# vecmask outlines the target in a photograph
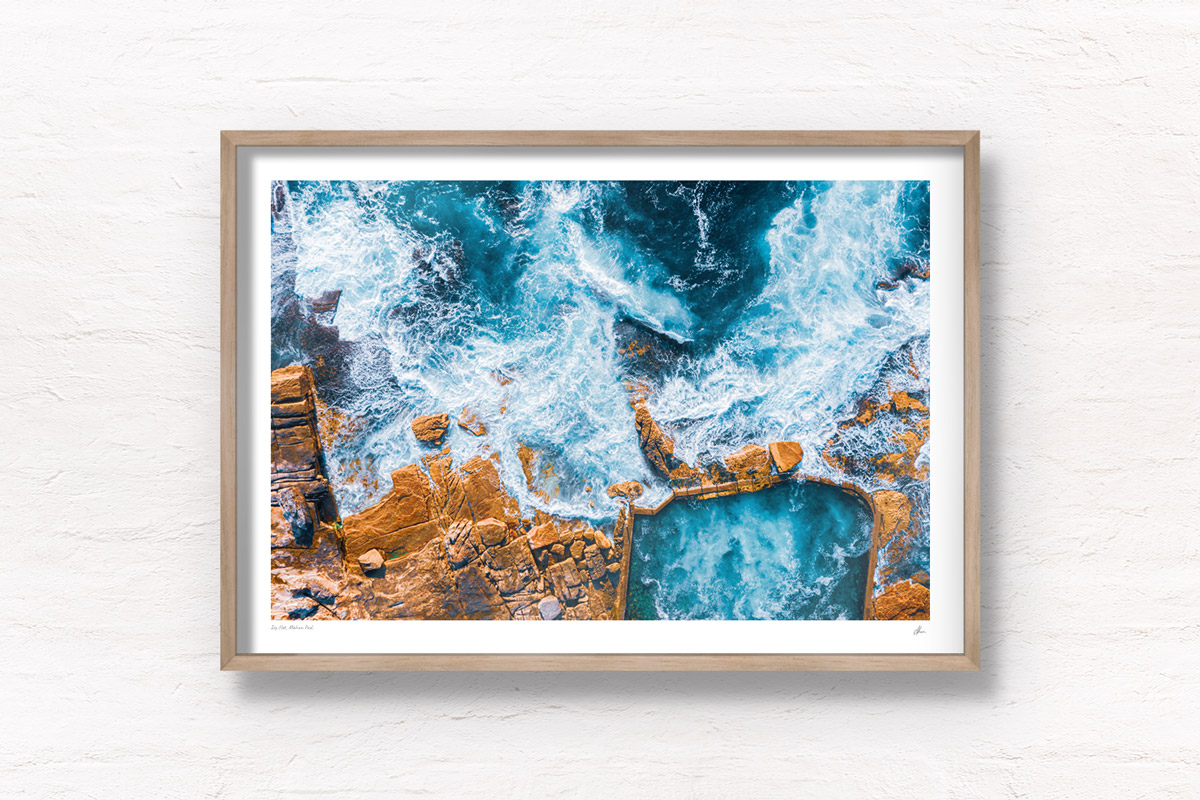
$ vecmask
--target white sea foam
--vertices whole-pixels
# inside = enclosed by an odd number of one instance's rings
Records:
[[[618,507],[602,491],[609,483],[636,478],[648,486],[650,498],[665,497],[666,487],[650,470],[639,449],[613,328],[618,319],[629,318],[680,343],[691,341],[700,323],[679,294],[680,278],[587,215],[615,189],[603,183],[525,184],[508,219],[477,199],[472,209],[485,235],[507,235],[522,248],[521,257],[482,271],[478,264],[456,262],[454,234],[442,232],[452,208],[435,203],[398,207],[386,185],[305,184],[291,193],[297,293],[306,297],[341,288],[341,301],[334,321],[343,340],[376,342],[387,349],[397,397],[359,399],[349,411],[376,417],[371,433],[342,452],[333,445],[332,466],[370,454],[381,474],[417,460],[426,452],[412,437],[407,424],[414,414],[471,409],[489,429],[482,439],[451,427],[450,442],[459,461],[490,448],[500,454],[502,479],[523,506],[596,519],[611,518]],[[689,460],[715,448],[731,452],[748,442],[790,438],[805,444],[805,471],[827,470],[817,448],[834,430],[836,413],[870,386],[887,354],[928,329],[928,287],[912,280],[886,291],[875,288],[907,246],[904,220],[896,216],[901,185],[838,183],[812,199],[813,227],[800,201],[779,211],[765,235],[770,254],[769,275],[719,343],[685,358],[651,398],[652,414],[675,431],[679,453]],[[548,452],[559,475],[559,494],[548,503],[528,492],[517,454],[518,442]],[[499,298],[477,283],[490,274],[512,288]],[[351,511],[372,501],[372,495],[352,492],[341,501]],[[711,224],[696,201],[696,220],[706,247]],[[503,386],[493,377],[498,371],[512,381]],[[701,246],[696,259],[712,257]]]

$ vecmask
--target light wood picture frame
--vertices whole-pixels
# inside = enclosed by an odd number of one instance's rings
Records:
[[[221,401],[220,668],[224,670],[978,670],[980,662],[980,392],[979,321],[980,134],[976,131],[237,131],[221,131],[221,190],[220,209]],[[247,468],[248,434],[266,435],[247,424],[248,353],[269,326],[267,300],[246,290],[250,267],[261,269],[260,251],[253,250],[246,215],[262,193],[250,193],[248,160],[263,154],[420,152],[427,149],[451,160],[455,151],[491,154],[501,162],[509,152],[529,159],[561,151],[689,153],[700,159],[711,153],[754,153],[769,166],[773,154],[825,153],[897,155],[922,153],[951,154],[956,165],[953,186],[961,186],[961,232],[955,218],[954,243],[961,243],[961,259],[945,253],[947,262],[962,272],[953,276],[956,330],[938,332],[961,357],[961,378],[950,394],[962,405],[951,417],[961,429],[961,444],[953,448],[955,459],[939,460],[933,469],[953,478],[953,508],[958,519],[939,518],[940,533],[960,556],[929,571],[954,578],[953,609],[955,647],[949,651],[745,652],[617,652],[498,651],[481,648],[478,652],[374,652],[334,649],[327,643],[308,648],[304,631],[294,631],[295,651],[248,647],[248,625],[266,624],[268,618],[248,612],[253,592],[265,596],[265,578],[247,590],[252,566],[246,555],[251,541],[264,542],[271,537],[266,513],[251,515],[253,476]],[[327,626],[430,626],[435,624],[504,626],[501,622],[328,621]],[[641,512],[628,501],[629,521],[617,608],[625,607],[634,514]],[[866,593],[868,611],[872,602],[880,526],[877,510]],[[917,639],[937,622],[937,600],[932,620],[905,625],[905,633]],[[656,625],[661,623],[627,622],[580,622],[576,625]],[[667,500],[709,490],[695,488],[670,491]],[[291,180],[296,175],[259,173],[257,180]],[[750,620],[723,625],[755,626],[774,623]],[[851,625],[900,625],[877,619]],[[807,176],[784,172],[788,179],[805,180]],[[708,177],[692,172],[678,177],[691,179]],[[929,597],[929,573],[925,573],[925,596]],[[266,381],[258,372],[252,381]]]

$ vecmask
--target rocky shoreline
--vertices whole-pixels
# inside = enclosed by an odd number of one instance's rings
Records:
[[[614,524],[602,526],[537,511],[526,517],[500,481],[497,452],[458,463],[443,439],[453,423],[479,436],[486,435],[486,424],[465,408],[456,420],[444,412],[412,419],[412,434],[430,450],[420,461],[392,472],[392,489],[374,505],[341,519],[326,472],[320,431],[335,429],[316,393],[313,374],[306,366],[288,366],[272,372],[272,617],[279,619],[623,619],[636,517],[658,513],[677,497],[711,499],[764,489],[784,481],[816,481],[839,487],[865,505],[874,519],[863,619],[929,619],[929,575],[913,566],[915,551],[927,541],[928,518],[921,493],[929,473],[918,457],[929,436],[929,410],[921,393],[892,388],[882,377],[819,453],[836,477],[801,473],[804,448],[797,442],[754,443],[710,463],[692,465],[677,456],[672,435],[652,417],[644,391],[631,391],[631,405],[641,448],[649,464],[669,483],[673,493],[655,509],[636,506],[644,488],[635,481],[613,484],[606,492],[622,504]],[[520,456],[530,491],[546,500],[542,480],[553,473],[537,452],[522,446]],[[913,378],[920,378],[912,353],[903,351]],[[873,442],[864,458],[861,442]]]
[[[449,447],[440,444],[451,421],[447,413],[413,420],[413,435],[431,447],[422,464],[412,464],[392,472],[392,489],[378,503],[340,520],[327,504],[328,486],[315,416],[318,406],[311,371],[297,365],[272,372],[272,416],[286,422],[302,411],[306,424],[273,427],[272,502],[272,616],[281,619],[620,619],[628,570],[632,501],[641,491],[626,485],[612,488],[627,504],[609,530],[539,512],[522,518],[516,499],[504,490],[497,468],[497,453],[456,464]],[[295,476],[301,476],[308,493],[297,494]],[[477,420],[461,417],[458,421],[476,427]],[[302,514],[287,511],[300,502]]]

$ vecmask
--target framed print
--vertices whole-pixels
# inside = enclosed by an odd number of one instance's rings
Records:
[[[222,669],[977,669],[979,664],[979,385],[978,324],[979,134],[974,131],[776,132],[340,132],[226,131],[221,138],[222,407],[221,660]]]

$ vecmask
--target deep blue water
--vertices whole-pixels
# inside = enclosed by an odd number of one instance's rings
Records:
[[[613,519],[618,507],[601,489],[612,482],[636,479],[647,485],[646,504],[655,504],[670,491],[639,452],[628,387],[644,386],[653,416],[672,430],[683,459],[719,458],[750,442],[797,440],[805,446],[804,473],[829,475],[818,449],[895,350],[929,332],[929,283],[904,278],[907,269],[929,262],[929,190],[926,182],[279,182],[275,190],[272,239],[272,366],[307,362],[317,371],[322,398],[361,422],[357,439],[329,444],[327,457],[341,510],[349,514],[377,500],[378,492],[340,481],[354,462],[368,458],[382,476],[426,453],[409,432],[413,415],[470,408],[489,428],[479,439],[451,426],[450,441],[457,459],[495,450],[505,485],[524,507],[600,521]],[[528,492],[517,454],[519,443],[541,450],[556,468],[558,494],[547,503]],[[336,314],[312,315],[303,300],[330,290],[342,291]]]
[[[656,516],[637,517],[626,614],[628,619],[862,619],[872,517],[861,502],[842,490],[819,483],[789,482],[758,492],[708,500],[677,499]]]

